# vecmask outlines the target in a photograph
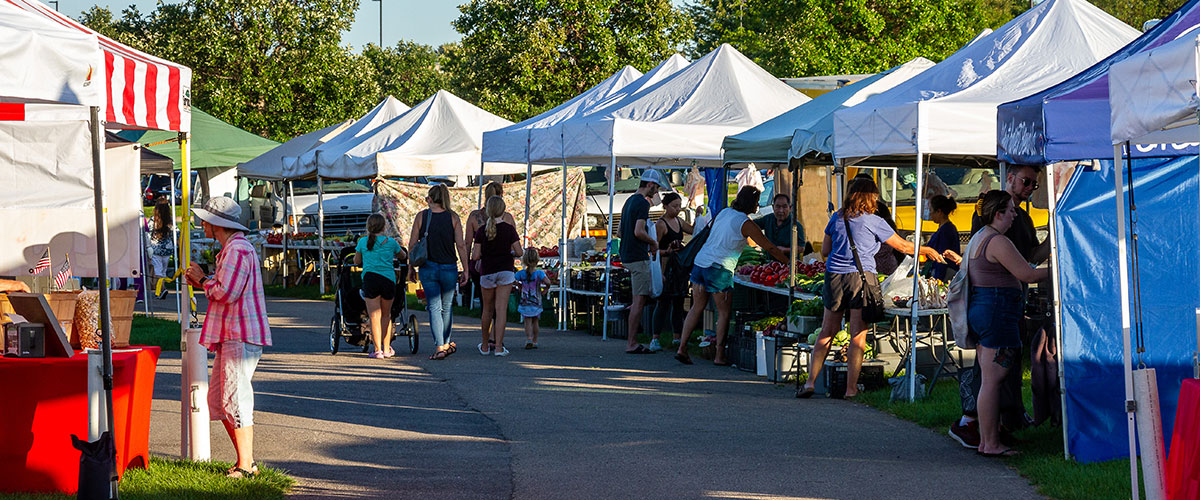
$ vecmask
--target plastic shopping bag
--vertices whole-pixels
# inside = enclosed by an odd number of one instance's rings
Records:
[[[658,297],[662,294],[664,286],[662,269],[658,252],[652,252],[650,256],[649,267],[651,282],[651,297]],[[648,234],[652,235],[656,235],[656,229],[653,221],[647,221],[646,229]]]
[[[903,297],[907,297],[912,295],[912,279],[913,259],[911,255],[905,257],[892,274],[888,276],[881,285],[881,289],[884,297],[888,299],[898,296]]]

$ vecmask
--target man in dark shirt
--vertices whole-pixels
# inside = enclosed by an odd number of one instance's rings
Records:
[[[661,188],[670,191],[671,187],[661,172],[653,169],[648,169],[643,173],[638,191],[628,198],[622,210],[619,232],[620,244],[619,256],[624,267],[630,272],[632,299],[628,313],[627,346],[626,352],[632,354],[652,353],[646,346],[637,343],[636,338],[641,321],[642,311],[651,294],[650,255],[658,253],[656,235],[648,229],[651,201]]]
[[[785,253],[790,252],[791,242],[791,227],[793,222],[792,207],[789,195],[782,193],[777,193],[773,199],[773,214],[760,217],[754,220],[755,224],[762,230],[767,239],[777,246]],[[803,256],[806,239],[802,226],[797,226],[797,241],[801,248],[797,248],[797,256]]]
[[[1009,168],[1006,181],[1006,190],[1013,198],[1017,214],[1005,235],[1028,263],[1039,264],[1049,257],[1049,241],[1038,242],[1035,228],[1032,219],[1022,205],[1028,202],[1032,194],[1038,187],[1038,167],[1030,165],[1016,165]],[[963,413],[959,421],[950,427],[949,434],[966,447],[973,448],[978,445],[979,435],[976,420],[976,398],[979,391],[981,379],[978,362],[960,378],[960,391]],[[1001,386],[1001,420],[1004,427],[1011,431],[1025,426],[1026,411],[1021,396],[1022,374],[1022,356],[1017,355]],[[985,225],[977,211],[973,214],[971,233],[975,233]],[[1020,321],[1019,326],[1023,340],[1028,338],[1025,328],[1025,321]],[[968,259],[969,255],[963,255],[963,259]]]

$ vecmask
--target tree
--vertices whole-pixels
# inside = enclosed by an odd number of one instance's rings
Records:
[[[1179,7],[1181,3],[1179,0],[1142,0],[1138,1],[1120,0],[1094,0],[1095,5],[1133,27],[1140,30],[1144,22],[1153,19],[1162,19]]]
[[[1003,0],[992,0],[992,9],[975,0],[697,0],[684,7],[696,26],[693,56],[705,53],[722,43],[730,43],[771,73],[782,77],[866,73],[878,72],[919,56],[939,60],[954,52],[1003,14],[1010,4]]]
[[[341,33],[350,28],[358,0],[187,0],[177,4],[160,3],[154,12],[145,17],[134,8],[125,9],[119,21],[106,9],[94,7],[80,19],[95,30],[149,53],[189,66],[193,71],[192,104],[238,127],[281,141],[332,123],[362,114],[380,93],[371,63],[340,45]]]
[[[471,0],[460,7],[461,14],[452,24],[463,37],[461,44],[446,51],[447,65],[454,88],[465,98],[504,117],[519,120],[538,114],[580,93],[626,65],[645,71],[682,48],[691,35],[691,22],[667,0]]]
[[[431,96],[438,90],[449,87],[449,75],[442,70],[443,51],[429,46],[409,41],[400,41],[395,47],[381,48],[374,44],[369,44],[363,51],[362,56],[371,64],[380,92],[380,98],[386,95],[390,95],[411,106]]]

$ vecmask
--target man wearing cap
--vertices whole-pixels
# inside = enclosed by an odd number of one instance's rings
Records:
[[[661,172],[653,169],[646,169],[642,176],[638,191],[628,198],[622,210],[619,230],[620,244],[619,256],[623,265],[630,273],[632,296],[628,317],[627,354],[646,354],[652,352],[648,347],[637,343],[636,339],[643,309],[651,294],[650,254],[658,252],[657,241],[654,234],[647,230],[651,201],[661,189],[670,191],[671,187]]]
[[[251,380],[264,346],[272,345],[268,323],[259,263],[253,246],[241,232],[249,230],[240,223],[241,208],[230,197],[212,197],[203,207],[192,211],[201,220],[206,237],[214,238],[221,245],[212,274],[208,276],[197,263],[192,262],[186,275],[189,284],[204,290],[208,305],[199,343],[215,353],[209,388],[208,401],[212,419],[223,423],[233,443],[237,456],[236,464],[226,473],[230,478],[253,477],[258,471],[253,458],[253,411],[254,397]]]

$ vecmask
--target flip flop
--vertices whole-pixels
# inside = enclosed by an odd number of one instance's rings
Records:
[[[484,355],[490,355],[492,351],[488,350],[485,350],[482,343],[481,342],[478,346],[479,354]]]
[[[634,350],[628,350],[624,352],[627,354],[651,354],[654,352],[643,345],[639,344]]]
[[[447,345],[447,349],[445,349],[449,352],[446,354],[453,354],[457,351],[455,342],[449,342]]]
[[[805,388],[796,393],[796,398],[805,399],[810,399],[815,393],[815,389]]]
[[[677,353],[674,357],[676,360],[685,365],[692,365],[693,363],[690,357],[685,354],[681,354]]]
[[[443,360],[448,356],[447,351],[443,350],[436,352],[428,358],[431,360]]]
[[[728,361],[724,362],[718,362],[714,361],[713,364],[715,366],[730,366],[733,364],[732,363]]]
[[[1005,450],[998,453],[989,453],[978,451],[976,451],[976,454],[984,457],[993,458],[999,458],[1014,457],[1020,454],[1020,452],[1016,450],[1010,448]]]

